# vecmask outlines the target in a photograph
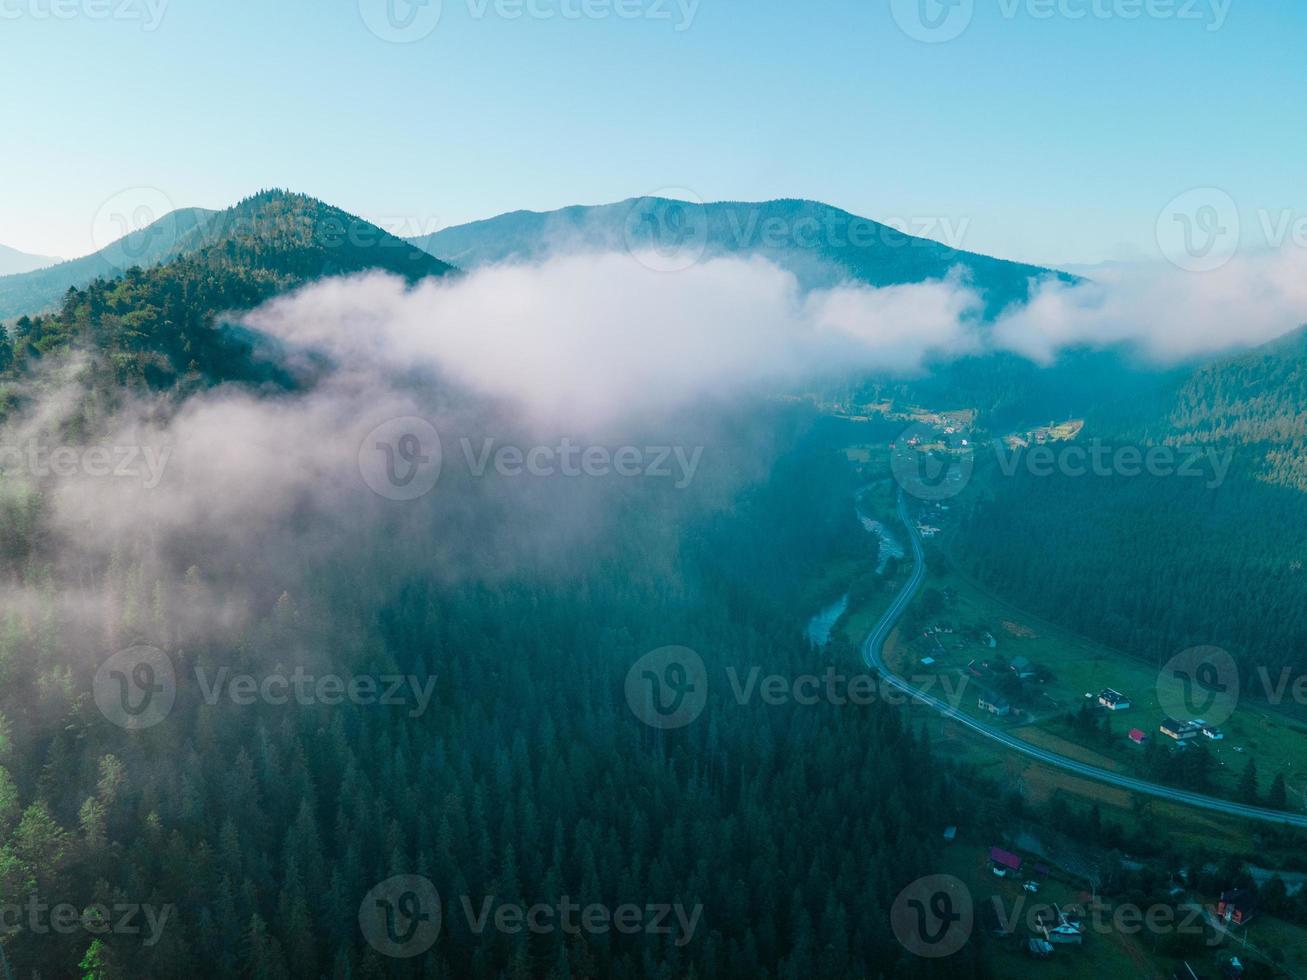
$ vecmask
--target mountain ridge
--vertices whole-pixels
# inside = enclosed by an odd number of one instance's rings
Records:
[[[0,277],[0,321],[54,311],[70,289],[83,290],[98,279],[114,280],[133,268],[152,269],[177,258],[192,255],[220,241],[240,238],[248,248],[257,236],[257,228],[243,227],[242,209],[257,207],[259,201],[285,198],[315,203],[321,212],[311,233],[322,247],[317,256],[322,259],[352,253],[341,262],[341,272],[375,267],[402,274],[407,270],[418,270],[418,276],[450,272],[446,264],[415,249],[399,238],[361,218],[320,200],[278,189],[260,191],[221,211],[196,207],[177,209],[90,255],[31,272]],[[320,269],[303,269],[307,278],[334,274],[328,260]],[[373,248],[372,258],[363,258]]]
[[[61,262],[60,258],[30,254],[0,243],[0,276],[15,275],[42,269]]]
[[[113,363],[101,379],[102,388],[129,382],[155,388],[170,388],[181,380],[200,385],[228,380],[264,380],[268,372],[254,363],[253,352],[262,341],[227,323],[227,314],[252,309],[269,299],[323,277],[380,269],[411,281],[450,274],[454,269],[372,224],[308,196],[281,191],[264,191],[209,217],[184,237],[169,244],[170,260],[148,267],[134,265],[118,278],[96,278],[84,287],[69,287],[56,311],[43,315],[19,317],[7,333],[0,333],[0,371],[22,372],[27,364],[72,347],[102,353],[101,364]]]
[[[1027,299],[1031,281],[1052,276],[1073,283],[1077,278],[1058,271],[967,251],[814,200],[783,198],[765,202],[723,201],[702,204],[648,196],[599,205],[573,205],[549,211],[516,210],[409,239],[410,243],[465,269],[496,263],[537,261],[566,251],[686,248],[686,264],[691,264],[701,246],[703,258],[731,255],[762,255],[796,275],[804,289],[835,285],[850,280],[873,286],[899,285],[944,278],[961,268],[985,298],[985,314],[992,318],[1010,303]]]
[[[220,212],[202,208],[183,208],[168,213],[146,227],[138,230],[91,254],[36,270],[0,276],[0,321],[24,314],[36,314],[53,308],[68,289],[85,287],[98,278],[115,278],[133,266],[152,267],[175,255],[174,248],[181,239],[200,228]]]

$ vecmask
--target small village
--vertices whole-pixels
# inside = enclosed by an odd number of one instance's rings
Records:
[[[975,886],[976,926],[1006,954],[1035,961],[1092,959],[1094,944],[1115,942],[1123,920],[1146,915],[1144,908],[1108,898],[1080,875],[1059,867],[1053,860],[1040,856],[1029,857],[1010,844],[991,844],[976,855],[984,860],[984,876],[994,883],[992,892]],[[1195,875],[1182,868],[1171,876],[1165,905],[1151,905],[1149,911],[1169,923],[1174,923],[1176,933],[1192,941],[1193,949],[1171,972],[1172,980],[1239,980],[1246,975],[1247,952],[1258,948],[1249,941],[1249,926],[1258,919],[1258,898],[1253,890],[1235,886],[1223,888],[1215,898],[1205,900],[1192,886]],[[942,833],[947,847],[960,846],[958,826],[948,826]],[[1255,969],[1249,976],[1264,975]]]

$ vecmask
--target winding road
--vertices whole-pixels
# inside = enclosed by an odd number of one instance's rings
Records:
[[[921,690],[891,671],[883,661],[883,645],[926,578],[927,570],[920,536],[909,514],[904,493],[900,489],[898,499],[898,516],[907,529],[913,556],[913,570],[911,576],[862,644],[862,656],[868,667],[877,672],[886,683],[972,731],[1013,751],[1062,770],[1123,789],[1231,816],[1307,829],[1307,815],[1282,812],[1220,799],[1159,784],[1098,768],[1025,742],[1006,732],[973,718],[948,703]]]

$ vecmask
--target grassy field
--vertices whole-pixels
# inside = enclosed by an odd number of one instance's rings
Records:
[[[977,702],[981,689],[999,686],[996,678],[970,682],[958,706],[970,715],[1010,729],[1017,736],[1046,747],[1056,747],[1075,758],[1114,771],[1140,774],[1143,750],[1129,741],[1126,734],[1135,727],[1169,747],[1171,742],[1157,730],[1168,713],[1159,703],[1158,680],[1164,664],[1149,662],[1102,645],[1017,609],[951,569],[937,540],[927,542],[930,573],[923,589],[950,596],[950,602],[925,621],[910,608],[905,623],[949,624],[954,632],[940,635],[937,642],[899,632],[886,646],[885,662],[899,674],[917,679],[936,674],[956,691],[969,661],[1026,659],[1043,670],[1043,683],[1027,683],[1026,715],[1000,719],[981,710]],[[1214,760],[1213,787],[1220,795],[1233,795],[1249,758],[1256,759],[1263,796],[1277,773],[1285,776],[1290,805],[1307,805],[1307,711],[1273,707],[1246,693],[1232,716],[1220,723],[1225,740],[1200,739]],[[1075,735],[1064,722],[1088,700],[1091,706],[1105,687],[1127,694],[1133,707],[1110,715],[1113,742],[1074,747]],[[895,514],[895,483],[887,478],[871,483],[863,496],[863,510],[903,536]],[[951,512],[930,511],[929,522],[947,525]],[[979,638],[988,631],[997,644],[992,649]],[[850,624],[861,630],[868,623],[860,616]],[[928,667],[919,662],[925,655],[936,661]]]
[[[897,630],[885,645],[885,662],[900,675],[920,678],[937,675],[936,695],[958,691],[968,660],[1025,658],[1046,671],[1047,681],[1037,686],[1029,716],[1000,720],[978,708],[979,681],[956,698],[963,711],[1004,727],[1018,737],[1109,771],[1136,771],[1143,751],[1126,738],[1130,728],[1140,728],[1156,739],[1163,715],[1157,692],[1159,664],[1150,664],[1022,611],[951,570],[937,539],[926,543],[931,571],[923,588],[950,595],[951,600],[933,619],[953,625],[954,633],[940,637],[944,649]],[[984,770],[1016,780],[1033,802],[1046,802],[1057,790],[1100,803],[1106,816],[1132,828],[1141,809],[1166,819],[1178,841],[1196,841],[1245,854],[1254,846],[1251,833],[1242,823],[1158,800],[1134,800],[1132,794],[1019,758],[964,730],[937,719],[931,723],[939,738],[964,745],[958,752]],[[1256,758],[1263,794],[1278,771],[1286,777],[1291,802],[1307,800],[1307,754],[1307,721],[1246,699],[1224,724],[1225,742],[1203,741],[1217,763],[1212,782],[1218,790],[1232,795],[1249,757]],[[871,442],[846,448],[851,458],[863,463],[868,482],[860,498],[864,513],[881,520],[902,539],[895,508],[898,486],[885,472],[886,447]],[[1111,716],[1115,741],[1102,745],[1080,741],[1064,720],[1106,686],[1130,695],[1134,706]],[[852,644],[860,644],[885,609],[904,575],[902,569],[893,581],[882,580],[835,625],[835,630]],[[928,520],[948,526],[951,512],[935,512]],[[979,638],[987,630],[997,642],[992,649]],[[920,665],[922,655],[936,657],[936,665]]]
[[[945,873],[955,875],[969,887],[975,908],[975,930],[984,931],[997,922],[1009,923],[1016,934],[1001,939],[987,934],[984,945],[986,962],[995,976],[1016,978],[1035,975],[1070,980],[1082,978],[1124,977],[1166,980],[1171,962],[1153,956],[1147,951],[1141,938],[1116,932],[1089,932],[1080,946],[1060,946],[1048,960],[1032,961],[1023,948],[1031,935],[1036,908],[1047,905],[1086,907],[1092,897],[1088,892],[1055,878],[1040,879],[1040,892],[1035,895],[1025,893],[1018,878],[996,878],[990,871],[986,846],[960,844],[946,851]]]
[[[1116,928],[1113,924],[1113,907],[1090,919],[1082,945],[1058,947],[1050,959],[1035,962],[1024,952],[1025,940],[1035,933],[1036,909],[1048,905],[1089,910],[1094,896],[1058,873],[1039,880],[1039,893],[1030,895],[1021,888],[1023,877],[997,878],[990,872],[987,845],[960,841],[945,850],[942,871],[963,880],[971,894],[975,912],[975,934],[983,933],[984,959],[995,976],[1017,978],[1032,976],[1070,979],[1111,977],[1168,979],[1182,961],[1164,953],[1164,937],[1144,929]],[[1247,961],[1257,957],[1261,949],[1282,951],[1273,955],[1288,977],[1301,977],[1307,968],[1307,930],[1263,916],[1246,932],[1251,948],[1243,947],[1243,933],[1186,953],[1184,958],[1202,975],[1214,976],[1231,955],[1240,955]],[[1012,936],[1000,939],[989,931],[999,922],[1015,930]],[[1211,907],[1211,898],[1186,896],[1177,901]],[[1176,920],[1196,929],[1198,922],[1182,909]]]
[[[961,627],[955,636],[965,637],[967,627],[988,628],[997,639],[997,647],[991,651],[979,643],[964,644],[936,669],[958,671],[969,659],[999,656],[1007,660],[1020,655],[1051,672],[1050,680],[1035,688],[1040,694],[1032,709],[1033,723],[1015,728],[1015,735],[1049,747],[1058,738],[1068,740],[1073,736],[1058,718],[1077,711],[1086,694],[1095,695],[1108,686],[1129,695],[1132,708],[1111,714],[1110,721],[1116,740],[1109,746],[1095,746],[1074,757],[1114,770],[1137,771],[1142,751],[1125,737],[1133,727],[1167,743],[1157,728],[1167,713],[1159,703],[1158,678],[1161,667],[1100,645],[1024,613],[1019,612],[952,572],[932,570],[928,585],[957,595],[945,614]],[[1233,794],[1249,757],[1256,759],[1264,795],[1276,773],[1283,774],[1290,788],[1307,791],[1307,719],[1299,719],[1244,697],[1234,714],[1220,725],[1226,736],[1223,741],[1203,740],[1215,762],[1214,787]]]
[[[1111,771],[1137,770],[1142,750],[1125,736],[1135,726],[1155,737],[1163,715],[1156,690],[1160,666],[1095,643],[1014,607],[951,569],[936,539],[927,543],[930,573],[921,596],[931,590],[949,597],[938,611],[922,619],[920,596],[904,623],[948,622],[954,631],[940,637],[944,650],[900,628],[886,641],[885,661],[901,674],[917,677],[933,672],[950,678],[954,690],[969,661],[1022,656],[1046,670],[1028,716],[1001,722],[1017,737]],[[1269,851],[1256,825],[1134,794],[1020,757],[927,710],[919,714],[937,751],[968,765],[1039,808],[1061,793],[1079,803],[1097,802],[1104,820],[1119,824],[1132,834],[1147,826],[1165,826],[1168,839],[1184,849],[1198,846],[1276,868],[1287,856]],[[1285,774],[1292,804],[1307,787],[1307,718],[1296,717],[1245,698],[1233,716],[1222,724],[1226,740],[1204,742],[1217,763],[1213,779],[1217,786],[1232,791],[1248,757],[1257,758],[1263,794],[1277,771]],[[1059,948],[1050,960],[1031,961],[1017,938],[987,940],[985,955],[996,976],[1100,977],[1168,977],[1178,962],[1159,954],[1155,937],[1111,933],[1089,936],[1082,947]],[[998,895],[1009,909],[1023,894],[1019,882],[994,877],[987,868],[984,842],[959,843],[946,850],[947,870],[969,884],[978,907]],[[891,579],[868,577],[862,568],[857,597],[835,630],[852,644],[861,644],[907,575],[901,567]],[[1135,706],[1111,717],[1114,739],[1103,745],[1078,739],[1063,720],[1106,686],[1127,693]],[[1247,933],[1249,943],[1277,952],[1287,976],[1307,978],[1307,930],[1262,915]],[[874,478],[862,495],[862,511],[884,522],[902,542],[904,533],[895,516],[896,485],[888,478]],[[1049,881],[1036,900],[1080,903],[1086,898],[1073,883]],[[848,457],[869,472],[886,456],[884,446],[850,446]],[[1218,975],[1219,960],[1231,949],[1204,951],[1190,962],[1201,972]],[[952,512],[932,511],[928,520],[947,529]],[[976,701],[969,690],[959,705],[979,717]],[[928,669],[918,662],[927,653],[938,661]],[[986,631],[997,641],[992,649],[982,638]],[[947,693],[938,683],[934,693]]]

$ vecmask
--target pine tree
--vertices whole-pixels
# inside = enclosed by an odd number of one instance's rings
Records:
[[[1284,810],[1288,808],[1286,784],[1283,773],[1277,773],[1274,779],[1268,794],[1267,806],[1273,809]]]
[[[108,950],[103,941],[97,938],[91,942],[79,965],[81,973],[81,980],[111,980],[112,975],[110,971]]]
[[[1249,758],[1248,763],[1240,779],[1238,787],[1238,795],[1240,800],[1247,803],[1255,804],[1259,802],[1258,776],[1255,758]]]

